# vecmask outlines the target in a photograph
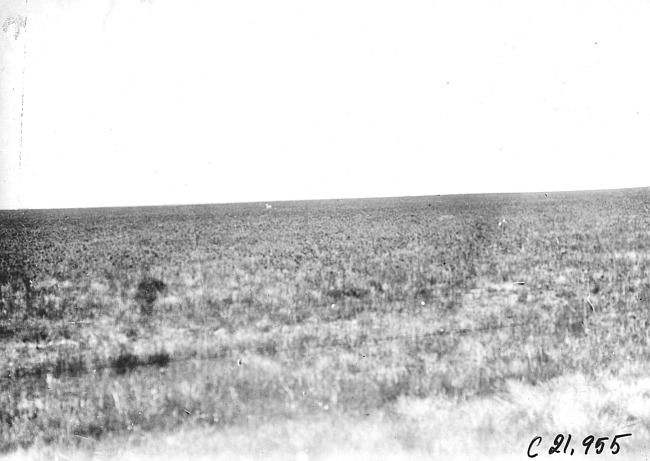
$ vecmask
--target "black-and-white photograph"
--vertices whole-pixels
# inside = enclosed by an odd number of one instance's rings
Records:
[[[0,0],[0,458],[10,461],[343,460],[650,460],[650,144],[650,2],[642,0]]]

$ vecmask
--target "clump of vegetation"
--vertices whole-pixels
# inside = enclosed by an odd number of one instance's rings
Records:
[[[137,289],[134,297],[135,301],[139,304],[141,312],[146,315],[151,315],[153,311],[153,305],[159,294],[163,292],[166,288],[166,286],[164,282],[158,279],[151,277],[146,277],[138,283]]]
[[[125,349],[123,349],[117,356],[112,358],[110,364],[112,369],[118,374],[123,374],[137,367],[153,365],[163,367],[169,364],[170,360],[170,355],[163,350],[143,357],[135,354]]]

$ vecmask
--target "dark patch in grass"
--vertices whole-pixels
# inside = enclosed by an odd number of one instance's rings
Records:
[[[221,300],[222,304],[226,306],[231,306],[234,302],[232,296],[227,296]]]
[[[418,299],[427,300],[431,299],[433,295],[433,291],[430,288],[426,287],[421,287],[416,290],[415,294],[415,298]]]
[[[87,368],[83,357],[76,356],[78,357],[60,358],[56,361],[52,371],[56,377],[64,373],[66,373],[71,376],[77,376],[82,374],[86,372]]]
[[[11,379],[15,380],[32,377],[41,377],[50,372],[52,372],[56,378],[65,373],[69,376],[79,376],[87,371],[87,366],[84,357],[80,356],[70,356],[66,357],[59,357],[53,362],[50,361],[29,366],[17,365],[1,376],[0,379]]]
[[[20,340],[24,343],[31,342],[36,343],[45,341],[49,338],[50,334],[48,330],[45,326],[38,326],[40,327],[28,328],[22,331],[20,335]]]
[[[403,395],[408,395],[411,390],[408,374],[401,374],[396,380],[387,382],[378,382],[379,390],[379,396],[382,403],[394,402],[399,397]]]
[[[161,280],[150,277],[145,277],[138,285],[134,299],[140,306],[142,314],[149,315],[153,313],[153,304],[156,300],[159,294],[163,292],[166,288],[166,284]]]
[[[141,364],[137,356],[131,353],[132,352],[122,351],[118,356],[111,361],[111,367],[119,374],[123,374]]]
[[[98,423],[92,422],[78,426],[74,433],[75,436],[82,438],[91,438],[97,440],[101,437],[104,432],[105,432],[103,426]]]
[[[327,292],[327,296],[335,300],[339,300],[345,298],[352,298],[359,299],[363,298],[369,294],[369,290],[361,288],[355,287],[350,287],[343,289],[331,289]]]
[[[63,303],[56,309],[54,302],[44,302],[41,298],[39,305],[34,311],[35,317],[43,319],[56,320],[64,318],[65,310],[65,304]]]
[[[171,360],[170,356],[166,351],[161,351],[145,357],[139,357],[128,351],[122,350],[118,356],[111,360],[110,365],[113,370],[118,374],[123,374],[137,367],[154,365],[162,367],[167,366]]]
[[[14,419],[18,416],[15,411],[3,408],[0,407],[0,423],[4,426],[9,428],[13,426]],[[0,453],[2,453],[2,451],[0,448]]]
[[[9,339],[14,337],[16,333],[15,330],[3,327],[0,327],[0,340]]]
[[[158,366],[163,367],[167,366],[171,360],[170,356],[166,351],[162,351],[149,356],[148,355],[146,362],[147,365],[154,365]]]

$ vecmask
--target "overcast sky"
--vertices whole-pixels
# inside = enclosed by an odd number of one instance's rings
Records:
[[[189,203],[518,191],[542,191],[647,186],[650,147],[650,3],[646,1],[572,0],[391,0],[230,0],[182,1],[160,0],[48,1],[0,0],[2,31],[0,45],[0,208],[33,208]]]

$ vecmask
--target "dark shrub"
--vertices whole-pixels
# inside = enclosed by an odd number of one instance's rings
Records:
[[[140,306],[142,314],[150,315],[153,310],[153,305],[159,294],[166,289],[166,284],[161,280],[149,277],[145,277],[138,285],[134,299]]]

